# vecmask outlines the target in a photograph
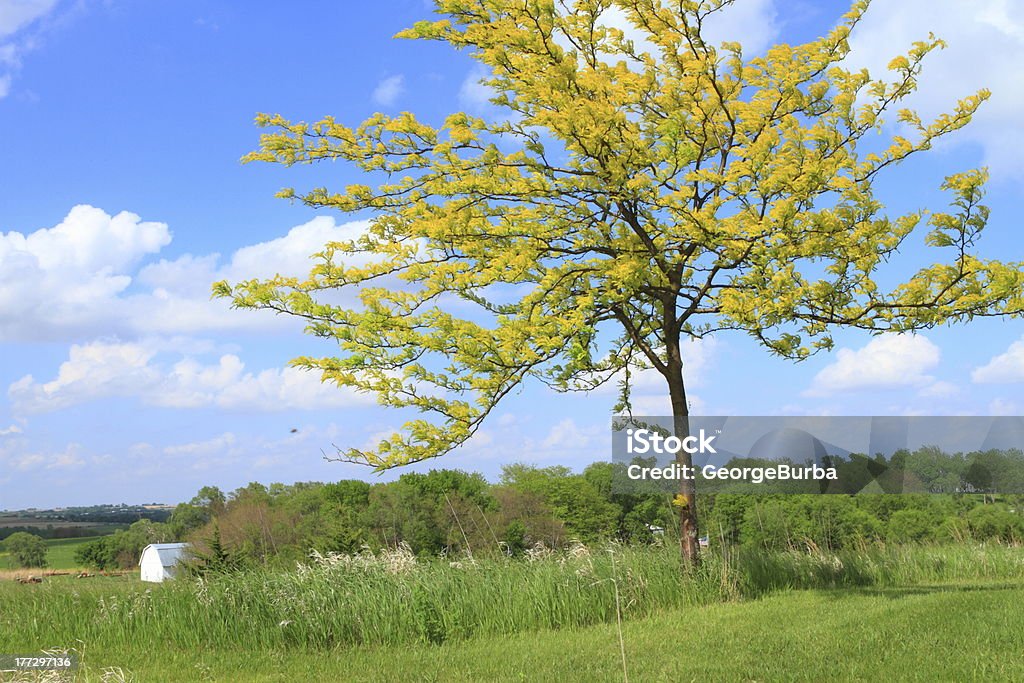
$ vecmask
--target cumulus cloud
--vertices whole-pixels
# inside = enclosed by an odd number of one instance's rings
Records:
[[[142,335],[154,333],[175,334],[206,331],[279,328],[287,322],[274,315],[233,311],[225,300],[210,301],[210,284],[220,278],[232,281],[281,275],[306,276],[313,265],[310,255],[321,250],[327,242],[354,238],[366,231],[367,221],[336,224],[332,217],[319,217],[292,229],[282,237],[240,248],[225,260],[219,254],[189,255],[139,265],[171,243],[171,232],[165,223],[144,221],[134,213],[122,212],[113,216],[95,207],[82,205],[74,207],[57,226],[25,234],[18,232],[0,233],[0,341],[71,340],[101,334]]]
[[[81,205],[73,208],[57,226],[38,230],[27,235],[17,232],[0,233],[0,339],[44,335],[55,326],[74,327],[87,323],[98,316],[105,317],[104,307],[124,292],[132,281],[126,272],[144,256],[158,251],[172,240],[167,224],[143,221],[135,214],[123,212],[113,216],[93,207]]]
[[[164,260],[146,265],[138,272],[138,282],[157,292],[165,292],[178,296],[192,297],[198,295],[208,298],[210,285],[214,280],[225,279],[232,282],[255,278],[268,278],[277,274],[300,277],[308,274],[314,264],[311,255],[322,250],[327,242],[354,239],[364,233],[370,224],[366,221],[354,221],[338,225],[332,217],[316,217],[308,222],[292,228],[282,237],[242,247],[235,251],[226,263],[220,264],[221,258],[219,254],[196,256],[188,254],[173,260]]]
[[[328,242],[356,239],[369,227],[369,221],[355,221],[338,224],[330,217],[317,217],[306,223],[292,228],[282,237],[240,248],[221,266],[219,254],[201,256],[185,255],[171,261],[163,260],[146,266],[138,274],[138,282],[150,289],[145,294],[127,299],[124,304],[135,331],[145,333],[192,333],[206,330],[261,329],[284,326],[287,320],[277,316],[255,312],[230,311],[228,303],[222,300],[209,301],[209,287],[212,282],[224,279],[232,283],[255,278],[266,279],[276,275],[306,277],[314,264],[311,255],[322,250]],[[352,257],[345,262],[353,265],[367,261],[368,257]]]
[[[97,342],[85,345],[72,345],[68,360],[62,363],[55,378],[48,382],[38,383],[28,374],[10,385],[8,393],[17,410],[23,412],[42,412],[59,409],[97,398],[127,395],[142,388],[159,383],[160,375],[157,369],[148,364],[156,352],[137,344]]]
[[[372,94],[372,100],[377,104],[383,106],[392,106],[404,92],[404,75],[396,75],[384,79],[378,83]]]
[[[926,373],[938,366],[941,354],[940,349],[928,339],[920,335],[884,335],[876,337],[859,349],[842,348],[838,350],[835,361],[817,373],[809,390],[804,393],[808,396],[824,396],[841,392],[908,387],[928,387],[936,384],[934,378]],[[943,393],[941,384],[935,393]]]
[[[71,347],[68,359],[61,364],[56,377],[48,381],[37,381],[32,375],[27,375],[9,385],[8,394],[14,410],[20,414],[48,412],[104,398],[134,398],[148,405],[176,408],[214,408],[261,411],[350,407],[372,403],[371,397],[321,382],[318,374],[297,368],[267,369],[257,372],[247,371],[243,362],[234,354],[224,354],[213,363],[204,363],[194,357],[165,353],[159,346],[138,342],[98,341]]]
[[[995,383],[1013,383],[1024,382],[1024,337],[1020,340],[1013,342],[1005,352],[993,358],[986,364],[973,370],[971,377],[973,382],[982,384]]]
[[[952,144],[971,142],[981,145],[984,151],[984,163],[992,168],[993,174],[1024,179],[1024,119],[1019,115],[1024,108],[1024,74],[1013,66],[1024,62],[1024,4],[1011,0],[904,0],[900,2],[874,3],[851,38],[851,65],[867,67],[876,78],[886,75],[885,67],[892,58],[906,51],[914,41],[927,39],[930,31],[948,43],[948,49],[930,54],[919,82],[919,91],[907,99],[907,105],[917,109],[926,118],[951,110],[959,98],[969,95],[984,87],[991,89],[992,97],[981,109],[969,126],[950,138]]]

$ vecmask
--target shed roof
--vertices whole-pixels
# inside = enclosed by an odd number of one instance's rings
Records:
[[[162,543],[160,544],[150,544],[144,549],[140,558],[140,565],[148,552],[152,551],[156,553],[163,567],[170,567],[176,565],[183,556],[189,545],[188,543]]]

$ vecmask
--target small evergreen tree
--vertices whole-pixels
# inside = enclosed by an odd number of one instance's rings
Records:
[[[238,568],[238,558],[223,545],[219,528],[216,520],[214,520],[207,551],[193,549],[191,561],[185,565],[191,571],[198,574],[217,573],[226,573]]]

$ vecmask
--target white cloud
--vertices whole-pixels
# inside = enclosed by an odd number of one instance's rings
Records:
[[[317,217],[304,224],[292,228],[285,236],[238,249],[232,256],[230,262],[219,275],[231,281],[257,277],[266,278],[278,273],[283,275],[306,276],[313,266],[310,255],[323,249],[327,242],[356,239],[367,231],[370,225],[369,221],[354,221],[337,224],[332,217]],[[346,263],[357,264],[355,259],[347,259]],[[366,261],[365,257],[361,257],[360,263]]]
[[[8,427],[0,430],[0,437],[5,436],[10,436],[14,435],[21,434],[23,430],[19,426],[15,425],[11,425]]]
[[[57,0],[2,0],[0,4],[0,100],[9,94],[14,75],[20,70],[22,55],[37,45],[35,38],[26,34],[27,30],[51,13],[57,4]]]
[[[138,283],[151,289],[146,294],[125,300],[125,306],[131,311],[126,317],[133,321],[133,331],[147,333],[189,333],[208,330],[267,328],[287,324],[282,317],[248,311],[231,311],[225,300],[209,301],[211,283],[223,279],[233,283],[255,278],[264,279],[278,275],[305,278],[315,264],[310,255],[322,250],[327,243],[354,239],[365,233],[369,226],[369,221],[355,221],[337,224],[332,217],[316,217],[308,222],[292,228],[284,236],[237,249],[225,264],[218,266],[221,257],[217,254],[198,256],[187,254],[171,261],[163,260],[146,266],[138,272]],[[347,264],[365,263],[369,258],[360,256],[346,259]]]
[[[154,222],[144,222],[135,214],[124,211],[112,217],[99,209],[84,204],[72,208],[63,221],[54,227],[41,229],[27,235],[17,232],[11,232],[0,235],[0,257],[5,258],[5,266],[31,265],[46,273],[61,269],[64,274],[76,277],[96,275],[96,271],[118,271],[137,262],[145,255],[156,252],[171,242],[171,235],[166,224]]]
[[[918,392],[920,396],[930,398],[948,398],[959,394],[959,387],[950,382],[942,381],[936,381],[925,386]]]
[[[322,383],[318,374],[297,368],[270,369],[247,373],[244,363],[234,354],[223,354],[215,363],[205,364],[191,356],[181,357],[174,363],[163,360],[167,354],[156,344],[108,341],[71,346],[68,360],[60,365],[56,378],[42,383],[27,375],[11,384],[7,392],[14,410],[20,414],[49,412],[104,398],[134,398],[148,405],[178,408],[196,408],[209,407],[262,411],[302,409],[341,408],[372,404],[372,398],[334,385]]]
[[[1012,343],[1004,353],[994,357],[985,365],[975,369],[971,375],[972,381],[976,383],[1011,383],[1024,382],[1024,338]]]
[[[992,89],[992,98],[984,104],[972,123],[949,139],[979,143],[984,150],[985,162],[997,176],[1024,178],[1024,118],[1019,114],[1024,108],[1024,72],[1015,66],[1024,62],[1024,5],[1016,0],[903,0],[899,2],[874,3],[851,38],[851,65],[868,67],[874,77],[889,76],[885,68],[892,58],[907,51],[914,41],[926,40],[930,31],[948,43],[948,49],[929,54],[919,81],[919,90],[906,101],[926,118],[952,109],[958,99],[985,87]]]
[[[136,215],[125,211],[113,216],[97,208],[82,205],[74,207],[60,224],[24,235],[19,232],[0,233],[0,341],[74,340],[101,334],[143,335],[152,333],[175,334],[214,330],[283,328],[288,322],[279,316],[249,311],[232,311],[227,300],[210,300],[210,285],[221,278],[234,282],[252,278],[266,278],[275,275],[306,276],[314,264],[310,257],[328,242],[357,238],[370,225],[364,220],[337,225],[331,217],[319,217],[291,229],[285,236],[237,249],[224,264],[219,254],[191,255],[139,265],[146,257],[157,253],[172,241],[167,224],[143,221]]]
[[[478,65],[471,69],[462,83],[458,95],[459,106],[474,112],[478,112],[490,106],[490,99],[495,97],[495,91],[481,81],[488,77],[488,70],[482,65]]]
[[[82,449],[81,445],[76,443],[72,443],[67,446],[64,452],[55,454],[48,459],[49,461],[46,465],[46,469],[75,469],[81,467],[85,464],[85,460],[80,453]]]
[[[0,470],[13,470],[24,472],[35,470],[63,470],[80,468],[86,463],[81,454],[82,446],[76,443],[69,443],[63,451],[57,452],[43,452],[25,449],[26,444],[22,443],[13,448],[0,448]]]
[[[0,4],[0,38],[5,38],[26,27],[33,22],[49,13],[57,3],[57,0],[7,0]]]
[[[237,436],[230,432],[226,432],[211,439],[165,447],[162,452],[168,456],[201,456],[224,453],[235,448],[238,442]]]
[[[994,416],[1016,416],[1022,414],[1022,409],[1019,404],[1000,398],[995,398],[990,403],[988,407],[988,414]]]
[[[717,340],[708,337],[703,339],[689,339],[681,344],[684,377],[690,413],[695,414],[705,411],[707,407],[704,401],[692,392],[692,388],[699,388],[706,381],[708,372],[714,363],[717,351]],[[673,414],[665,378],[654,368],[631,373],[631,407],[634,415],[660,416]],[[620,377],[609,381],[594,393],[598,395],[618,395]]]
[[[817,373],[809,390],[803,393],[807,396],[825,396],[839,392],[906,387],[924,387],[935,384],[934,378],[926,374],[938,365],[941,354],[939,348],[922,335],[884,335],[876,337],[859,349],[842,348],[838,350],[835,361]]]
[[[673,414],[671,402],[667,393],[660,394],[650,394],[634,396],[631,399],[632,414],[636,416],[669,416]],[[690,415],[707,415],[707,404],[700,396],[688,391],[687,396],[688,411]]]
[[[775,42],[779,34],[779,27],[777,21],[777,12],[773,0],[736,0],[738,1],[710,17],[704,26],[706,39],[714,46],[727,41],[741,42],[745,56],[749,57],[762,53]]]
[[[49,337],[54,327],[73,328],[88,324],[97,318],[109,318],[109,303],[117,299],[131,283],[131,277],[125,273],[147,254],[155,253],[170,242],[172,236],[164,223],[144,222],[135,214],[123,212],[113,216],[93,207],[81,205],[73,208],[57,226],[38,230],[27,235],[17,232],[0,233],[0,339]]]
[[[716,47],[723,42],[738,42],[742,44],[745,57],[749,57],[762,53],[773,44],[779,34],[776,9],[773,0],[739,0],[707,18],[702,28],[702,34],[707,42]],[[600,24],[621,30],[627,40],[631,40],[637,50],[656,56],[658,48],[646,38],[648,31],[633,26],[620,8],[613,7],[606,10],[600,17]],[[570,47],[566,41],[559,43],[566,47]]]
[[[586,432],[579,427],[573,419],[565,418],[551,427],[541,444],[544,449],[557,449],[576,450],[590,445],[594,435]]]
[[[85,345],[72,345],[68,360],[62,363],[55,379],[39,384],[28,374],[10,385],[8,394],[17,409],[22,412],[42,412],[64,408],[90,400],[112,396],[124,396],[159,383],[161,378],[157,369],[149,364],[156,352],[139,344],[97,342]]]
[[[378,84],[372,94],[372,99],[376,104],[384,106],[392,106],[404,92],[404,75],[396,75],[384,79]]]

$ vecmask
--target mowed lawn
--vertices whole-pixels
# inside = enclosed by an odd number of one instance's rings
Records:
[[[756,600],[690,608],[623,623],[622,631],[629,681],[971,681],[1024,681],[1024,586],[1019,583],[965,583],[902,588],[787,591]],[[299,680],[424,681],[624,681],[617,627],[610,624],[582,629],[524,633],[504,638],[481,638],[435,646],[422,645],[397,648],[350,648],[325,651],[245,651],[218,648],[215,642],[198,651],[125,649],[101,651],[84,644],[86,664],[78,680],[99,680],[105,667],[120,667],[137,681],[294,681]]]

